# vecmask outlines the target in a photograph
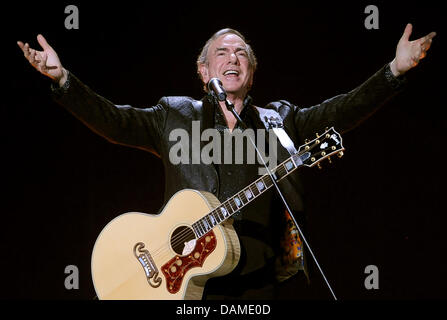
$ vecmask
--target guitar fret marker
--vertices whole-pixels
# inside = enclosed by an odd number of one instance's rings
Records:
[[[259,195],[260,193],[256,186],[253,184],[251,186],[250,184],[250,189],[252,192],[254,196],[255,197]]]
[[[238,208],[236,204],[235,203],[234,199],[230,199],[226,201],[230,202],[229,203],[231,209],[234,214],[235,210],[236,212]]]
[[[218,210],[213,211],[216,213],[219,218],[219,219],[221,223],[224,219],[225,221],[225,219]]]
[[[223,215],[222,215],[220,211],[216,209],[216,210],[213,211],[217,214],[217,217],[218,215],[220,221],[226,220],[225,219]]]
[[[228,214],[228,213],[226,209],[221,207],[221,212],[222,212],[224,217],[226,218]]]
[[[235,203],[238,208],[241,206],[241,200],[237,197],[235,197],[234,200]]]
[[[207,219],[212,229],[214,226],[213,221],[211,216],[209,213],[207,216]]]
[[[253,195],[251,191],[246,189],[245,192],[246,197],[249,201],[253,196]]]
[[[205,218],[207,220],[205,220],[207,224],[209,229],[211,229],[213,226],[212,222],[209,215],[206,215]]]

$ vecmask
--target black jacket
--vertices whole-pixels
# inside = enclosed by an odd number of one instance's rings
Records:
[[[116,105],[95,93],[76,78],[73,74],[69,72],[69,79],[65,86],[54,92],[56,101],[77,117],[91,129],[111,142],[141,149],[154,153],[162,159],[165,170],[165,202],[177,191],[187,188],[208,191],[218,196],[218,177],[214,166],[202,164],[183,164],[173,165],[169,160],[169,150],[176,143],[168,138],[172,130],[182,128],[191,134],[191,121],[200,121],[202,131],[214,126],[214,112],[210,99],[204,98],[202,107],[195,106],[195,100],[189,97],[162,97],[156,106],[145,108],[135,108],[129,105]],[[313,138],[326,127],[335,127],[338,132],[342,133],[353,128],[373,113],[388,99],[393,96],[401,85],[401,81],[393,77],[387,64],[361,85],[348,93],[339,95],[309,108],[301,108],[285,101],[269,103],[265,108],[273,108],[282,116],[286,131],[298,147],[307,138]],[[299,184],[291,175],[287,189],[296,190]],[[292,204],[293,209],[302,210],[303,204],[299,199]],[[279,159],[287,157],[286,151],[281,148],[278,152]],[[258,121],[257,128],[263,128],[262,122]]]
[[[189,97],[162,97],[156,106],[145,108],[136,108],[129,105],[117,105],[96,94],[69,72],[68,80],[62,88],[53,89],[55,100],[83,122],[91,129],[111,142],[141,149],[151,152],[159,156],[163,162],[165,173],[165,182],[164,201],[167,202],[177,191],[187,188],[211,192],[222,201],[219,196],[221,192],[218,172],[213,164],[191,164],[172,164],[169,158],[169,151],[178,142],[169,140],[170,133],[176,129],[183,129],[192,137],[191,121],[200,121],[200,135],[204,129],[215,128],[215,103],[209,94],[199,102]],[[391,72],[389,65],[385,65],[364,83],[348,93],[339,95],[309,108],[301,108],[286,101],[271,102],[263,108],[273,108],[282,117],[285,129],[297,147],[307,138],[313,139],[316,133],[321,133],[325,127],[333,127],[340,133],[350,130],[373,113],[399,90],[403,81],[394,77]],[[298,174],[293,174],[279,183],[293,211],[304,212],[301,186]],[[253,106],[247,103],[245,112],[253,128],[264,128]],[[278,147],[278,164],[290,156],[285,149]],[[270,222],[266,219],[263,228]],[[190,158],[198,155],[190,153]]]

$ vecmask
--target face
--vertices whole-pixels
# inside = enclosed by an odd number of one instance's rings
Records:
[[[227,93],[243,98],[245,97],[251,86],[253,81],[253,73],[248,56],[245,43],[241,38],[234,34],[225,34],[213,41],[209,48],[207,58],[209,63],[200,66],[200,71],[204,82],[207,83],[212,78],[216,77],[220,79]]]

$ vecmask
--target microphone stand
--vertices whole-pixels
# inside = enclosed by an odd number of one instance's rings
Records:
[[[282,201],[296,226],[303,241],[307,247],[311,255],[326,283],[334,299],[334,300],[338,300],[330,285],[313,252],[302,232],[290,208],[273,176],[260,152],[255,143],[251,138],[249,134],[248,137],[255,149],[257,153],[268,173]],[[244,130],[248,128],[239,115],[235,109],[234,105],[225,97],[224,101],[227,108],[235,117],[237,121]]]

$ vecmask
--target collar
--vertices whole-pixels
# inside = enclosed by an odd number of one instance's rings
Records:
[[[248,108],[252,103],[253,100],[251,96],[247,95],[244,100],[243,103],[243,107],[240,115],[241,117],[246,113]],[[210,104],[212,104],[215,108],[218,107],[220,108],[219,102],[217,98],[213,93],[209,92],[206,96],[206,98]]]
[[[214,117],[214,128],[216,128],[220,131],[223,131],[227,127],[225,119],[218,100],[216,96],[212,93],[208,93],[205,100],[212,106],[210,109],[213,110]],[[251,105],[252,99],[248,94],[243,103],[243,107],[240,116],[245,123],[247,120],[247,114],[249,109]],[[235,128],[241,128],[238,123]]]

